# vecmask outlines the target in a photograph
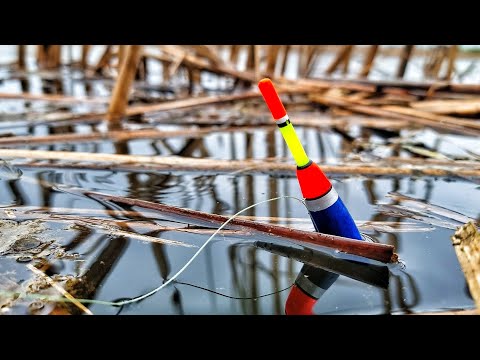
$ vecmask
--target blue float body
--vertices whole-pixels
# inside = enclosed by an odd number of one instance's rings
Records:
[[[309,212],[315,228],[318,232],[328,234],[346,237],[354,239],[363,240],[359,231],[354,221],[340,197],[339,197],[335,203],[326,209],[315,212]]]
[[[346,237],[354,239],[363,240],[359,231],[354,221],[340,197],[339,196],[335,203],[326,209],[319,211],[309,211],[310,216],[317,232]],[[311,297],[317,299],[321,296],[320,294],[327,290],[337,279],[339,275],[328,271],[305,264],[297,278],[296,283],[299,287]],[[298,283],[307,281],[314,284],[317,288],[308,286],[309,291]],[[304,277],[309,278],[306,281]]]

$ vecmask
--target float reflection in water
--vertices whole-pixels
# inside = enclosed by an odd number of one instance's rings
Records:
[[[358,281],[384,289],[387,289],[389,285],[389,268],[385,265],[377,265],[366,259],[355,260],[339,258],[315,249],[309,248],[300,248],[267,242],[261,241],[257,241],[253,244],[257,247],[272,253],[298,261],[305,264],[295,282],[297,285],[298,279],[302,279],[308,273],[310,281],[315,287],[304,288],[298,285],[293,287],[288,299],[285,310],[287,314],[299,314],[308,310],[309,313],[313,313],[313,307],[318,300],[333,283],[342,275]],[[295,288],[302,293],[294,295],[297,301],[292,301],[292,293]],[[304,295],[305,290],[310,292]]]

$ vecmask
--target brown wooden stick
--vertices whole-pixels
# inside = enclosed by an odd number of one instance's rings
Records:
[[[399,68],[398,66],[396,77],[399,78],[403,78],[409,61],[413,51],[414,47],[414,45],[405,45],[400,58]]]
[[[275,225],[261,223],[237,218],[230,221],[227,227],[234,230],[253,231],[260,233],[274,235],[302,243],[309,243],[337,249],[347,253],[365,257],[386,263],[397,261],[393,246],[389,245],[360,241],[342,237],[293,229]],[[85,192],[85,195],[98,199],[160,211],[164,214],[168,214],[182,218],[198,220],[210,224],[215,227],[219,226],[230,218],[225,216],[213,214],[161,204],[140,200],[92,192]]]
[[[133,83],[142,48],[140,45],[130,45],[125,56],[125,60],[121,69],[113,90],[107,118],[111,122],[117,122],[121,117],[125,115],[128,103],[129,92]]]
[[[25,65],[26,45],[17,45],[17,63],[18,69],[23,70],[25,70]]]
[[[345,75],[348,73],[349,66],[350,60],[353,50],[354,46],[353,45],[349,45],[347,48],[347,51],[344,58],[343,63],[342,74]]]
[[[458,259],[465,276],[471,295],[475,302],[477,309],[480,308],[480,233],[472,221],[460,227],[451,238]]]
[[[367,77],[368,76],[373,64],[376,55],[379,47],[379,45],[371,45],[369,48],[364,60],[363,66],[359,76],[363,77]]]
[[[289,163],[276,162],[257,160],[219,160],[204,158],[195,158],[172,156],[153,156],[106,154],[58,151],[0,149],[0,158],[23,158],[31,160],[62,160],[62,163],[22,163],[22,167],[72,168],[95,169],[107,170],[112,169],[135,171],[162,170],[191,171],[210,171],[218,173],[241,173],[245,174],[256,173],[281,173],[294,175],[295,166]],[[426,166],[404,163],[407,166],[385,166],[385,162],[373,162],[367,165],[362,163],[358,164],[352,163],[341,165],[322,165],[321,167],[324,172],[331,174],[353,174],[394,176],[480,177],[480,169],[476,167],[466,166],[467,167],[457,166],[452,161],[451,166],[431,165]]]

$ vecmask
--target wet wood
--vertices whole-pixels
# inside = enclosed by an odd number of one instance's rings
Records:
[[[57,151],[0,149],[0,158],[40,160],[62,160],[64,163],[42,163],[23,164],[20,166],[62,168],[113,169],[122,169],[132,171],[163,170],[175,171],[209,171],[217,173],[232,173],[239,174],[262,173],[282,173],[294,176],[296,167],[290,163],[256,160],[219,160],[204,158],[196,158],[172,156],[151,156],[107,154],[77,152]],[[340,165],[332,165],[322,164],[321,168],[325,173],[348,175],[356,174],[390,176],[420,176],[457,177],[480,177],[480,167],[458,166],[452,161],[451,165],[437,165],[431,164],[423,165],[413,162],[409,164],[405,162],[401,167],[399,163],[394,166],[386,166],[384,162],[356,163],[351,162]]]
[[[401,54],[400,58],[400,62],[397,70],[396,77],[399,78],[403,78],[410,59],[414,48],[414,45],[405,45]]]
[[[480,308],[480,232],[472,221],[468,223],[458,228],[457,230],[451,239],[458,259],[465,276],[472,297],[475,302],[477,309]]]
[[[119,74],[112,93],[111,100],[108,112],[107,119],[111,122],[117,122],[121,117],[125,116],[127,108],[129,93],[131,89],[142,50],[142,46],[138,45],[130,45],[127,50],[125,57],[125,60]]]
[[[248,231],[252,231],[263,234],[274,235],[300,243],[308,243],[336,249],[351,254],[361,256],[386,263],[398,261],[393,246],[389,245],[360,241],[347,238],[314,232],[303,231],[270,224],[266,224],[248,220],[240,219],[234,219],[229,222],[227,228],[235,230]],[[211,226],[218,227],[229,219],[229,217],[161,204],[151,202],[147,201],[92,192],[85,192],[85,195],[102,200],[159,211],[163,214],[168,214],[185,219],[196,220],[211,224]]]
[[[455,100],[429,100],[413,102],[409,105],[415,109],[432,113],[437,114],[451,114],[468,115],[472,115],[480,113],[480,98],[471,98],[473,99]]]
[[[363,66],[361,71],[360,72],[359,76],[363,77],[367,77],[368,76],[373,65],[374,60],[376,55],[378,51],[379,45],[370,45],[370,46],[364,60]]]

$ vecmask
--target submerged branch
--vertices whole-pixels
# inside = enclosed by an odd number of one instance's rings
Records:
[[[336,249],[351,254],[365,257],[387,263],[396,261],[396,254],[394,254],[394,247],[390,245],[372,243],[336,236],[314,232],[303,231],[285,227],[236,218],[231,221],[227,227],[234,230],[253,231],[264,234],[270,235],[274,235],[301,243],[308,243]],[[83,194],[96,199],[145,208],[159,211],[163,214],[168,214],[190,220],[197,220],[210,225],[216,227],[227,221],[230,217],[208,213],[140,200],[92,192],[83,192]]]

